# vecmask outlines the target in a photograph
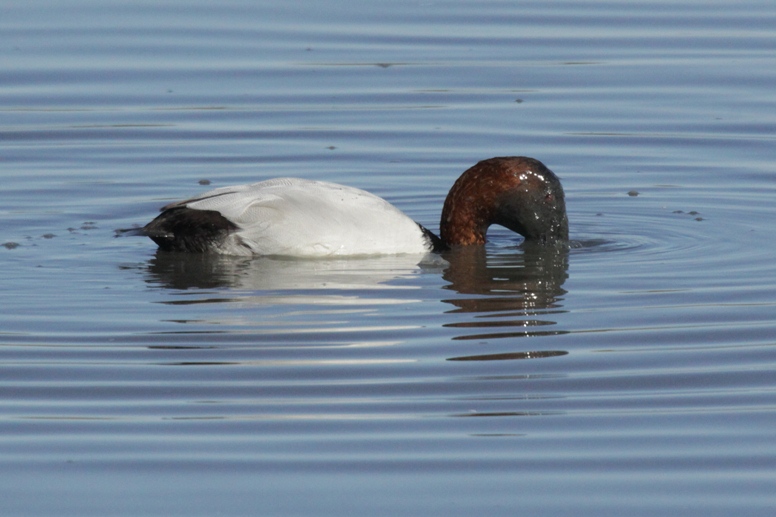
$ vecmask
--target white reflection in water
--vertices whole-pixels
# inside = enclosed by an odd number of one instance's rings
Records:
[[[191,289],[226,288],[241,290],[313,290],[320,289],[341,290],[390,289],[399,288],[388,283],[399,278],[406,278],[424,271],[440,271],[445,264],[444,260],[433,255],[423,256],[409,255],[382,256],[359,258],[327,259],[301,259],[262,257],[245,258],[210,254],[195,254],[158,252],[148,265],[147,281],[165,288],[183,290]]]
[[[242,258],[208,255],[158,252],[146,267],[146,282],[172,292],[174,299],[162,302],[171,305],[183,305],[228,303],[234,308],[256,306],[275,307],[286,306],[290,309],[257,319],[253,314],[239,311],[222,311],[207,319],[179,321],[233,327],[225,332],[234,333],[245,327],[255,334],[282,333],[286,335],[379,332],[399,332],[423,327],[406,319],[374,325],[369,313],[379,306],[419,303],[429,294],[419,292],[423,284],[412,279],[421,274],[435,276],[444,313],[458,316],[441,326],[461,330],[452,340],[483,340],[560,334],[564,331],[548,328],[556,325],[555,319],[548,316],[562,312],[563,285],[568,275],[568,246],[523,245],[497,251],[479,246],[454,249],[440,256],[399,256],[314,260],[267,258]],[[556,356],[560,354],[524,350],[451,358],[456,360],[531,359]],[[460,314],[471,314],[473,319],[461,320]]]

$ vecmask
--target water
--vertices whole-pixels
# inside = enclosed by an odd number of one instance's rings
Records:
[[[776,271],[773,242],[776,147],[776,9],[771,2],[477,2],[123,3],[29,1],[0,6],[0,146],[3,310],[0,319],[0,499],[4,515],[704,515],[772,515],[776,502],[776,390]],[[574,247],[567,253],[546,253],[525,247],[509,231],[493,228],[486,248],[463,250],[422,266],[405,257],[320,261],[157,255],[151,240],[116,236],[114,230],[144,224],[167,202],[220,186],[291,175],[350,184],[382,195],[434,231],[444,197],[457,175],[481,158],[526,154],[543,160],[564,182]]]

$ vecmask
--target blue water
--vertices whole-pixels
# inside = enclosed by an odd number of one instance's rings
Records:
[[[0,5],[0,245],[2,307],[0,323],[0,501],[3,515],[553,515],[772,515],[776,505],[776,271],[773,236],[776,220],[776,6],[771,2],[334,2],[33,2]],[[505,229],[491,228],[489,245],[420,265],[405,257],[340,260],[246,259],[158,254],[151,240],[118,235],[114,230],[146,224],[163,204],[212,188],[288,175],[350,184],[380,194],[435,232],[445,194],[459,174],[480,159],[504,154],[539,158],[560,176],[566,193],[573,247],[568,253],[537,253]]]

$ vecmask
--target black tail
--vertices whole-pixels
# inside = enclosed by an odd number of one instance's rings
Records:
[[[221,245],[227,236],[239,228],[216,211],[190,209],[184,206],[166,210],[139,231],[141,235],[148,236],[164,251],[203,252],[211,251]]]

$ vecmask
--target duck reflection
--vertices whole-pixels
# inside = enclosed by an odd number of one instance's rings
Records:
[[[209,303],[234,299],[260,304],[277,304],[277,296],[268,296],[269,292],[286,291],[287,303],[303,303],[327,297],[342,304],[342,291],[346,290],[351,305],[362,303],[373,304],[384,298],[395,303],[439,300],[454,307],[446,313],[452,315],[441,326],[459,330],[452,340],[465,340],[510,342],[515,338],[556,335],[566,332],[555,328],[556,322],[552,316],[563,312],[564,283],[568,276],[568,247],[537,245],[525,242],[517,248],[494,250],[490,247],[476,246],[462,247],[446,252],[442,256],[432,255],[421,261],[419,256],[389,256],[324,260],[283,259],[264,257],[233,257],[216,255],[158,252],[148,263],[145,271],[147,283],[175,290],[199,290],[195,300],[177,299],[168,303]],[[564,351],[526,350],[505,351],[448,358],[459,361],[531,359],[564,355]],[[418,290],[418,282],[412,278],[421,273],[431,274],[436,280],[420,282],[427,287],[436,284],[441,291]],[[378,297],[375,290],[389,290]],[[449,296],[439,296],[439,292],[450,292]]]
[[[562,330],[547,328],[555,325],[552,315],[564,312],[562,303],[565,292],[563,285],[568,276],[568,256],[569,250],[567,246],[547,246],[522,243],[519,252],[491,254],[482,247],[467,247],[454,250],[444,257],[450,262],[442,277],[450,283],[445,288],[453,291],[458,295],[442,300],[455,307],[450,313],[472,313],[473,319],[444,324],[445,327],[461,329],[477,329],[477,331],[463,333],[452,339],[487,341],[496,339],[529,337],[564,334]],[[450,360],[485,360],[530,359],[560,356],[566,351],[540,351],[503,352],[450,358]]]
[[[381,256],[360,258],[304,259],[266,257],[240,257],[211,254],[196,254],[158,251],[149,262],[146,270],[148,283],[176,290],[221,288],[259,291],[274,290],[290,290],[313,291],[324,289],[344,290],[391,289],[390,281],[412,276],[422,271],[441,272],[447,262],[437,256],[430,256],[423,260],[416,255]]]
[[[557,308],[562,297],[566,292],[561,288],[568,276],[568,247],[535,245],[524,243],[521,247],[523,253],[496,254],[488,255],[482,246],[462,247],[451,251],[444,257],[450,262],[443,278],[451,283],[446,288],[461,294],[478,296],[444,300],[458,308],[457,312],[489,313],[508,311],[527,313]]]

